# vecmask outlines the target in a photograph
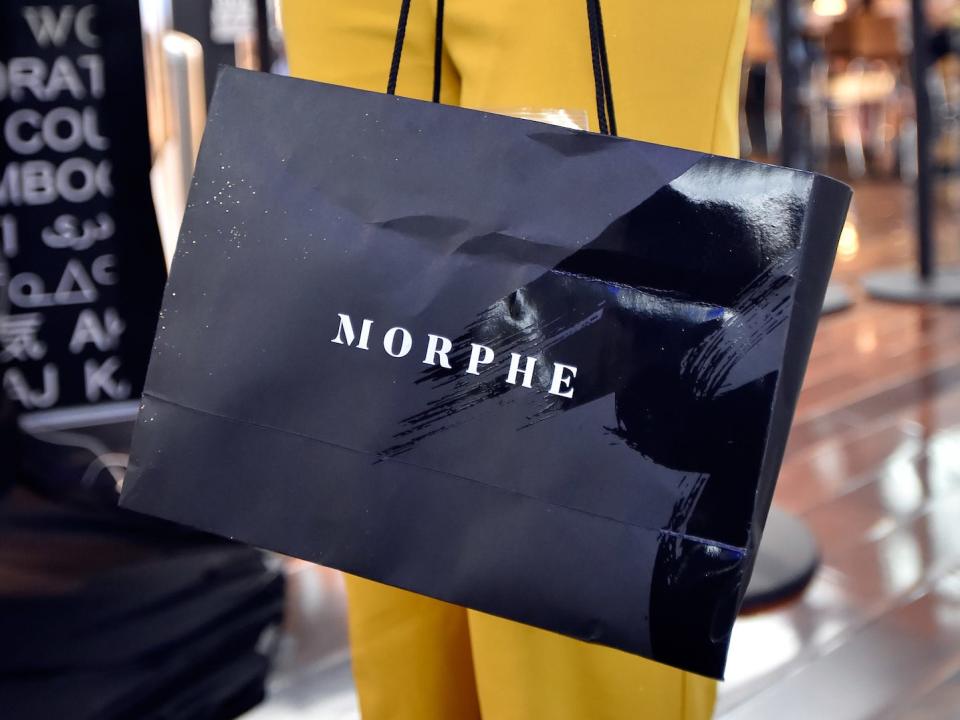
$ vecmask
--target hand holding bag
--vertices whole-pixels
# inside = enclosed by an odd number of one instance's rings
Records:
[[[121,505],[335,567],[357,575],[720,678],[729,636],[759,543],[850,194],[842,184],[818,175],[352,89],[228,69],[218,83],[164,303]],[[600,116],[614,126],[598,13],[590,12]]]

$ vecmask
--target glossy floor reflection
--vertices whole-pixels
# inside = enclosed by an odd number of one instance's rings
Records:
[[[721,687],[717,716],[721,720],[955,720],[960,717],[960,309],[883,304],[865,298],[856,281],[865,270],[910,262],[911,252],[909,191],[892,183],[856,187],[854,230],[846,232],[834,275],[858,300],[851,310],[824,318],[819,329],[776,497],[779,506],[806,519],[822,546],[825,563],[803,597],[792,604],[740,619],[735,627],[726,681]],[[354,720],[359,717],[349,669],[342,590],[335,574],[323,569],[295,563],[287,636],[269,702],[249,715],[247,720]],[[960,224],[950,218],[960,213],[941,206],[938,230],[945,261],[960,261]]]
[[[722,686],[717,716],[723,720],[822,718],[829,720],[946,720],[960,717],[960,308],[893,305],[866,299],[856,281],[865,270],[910,262],[910,196],[903,188],[890,184],[858,186],[855,195],[855,241],[842,246],[834,277],[850,288],[858,302],[851,310],[821,320],[775,502],[806,520],[822,546],[824,565],[804,597],[790,605],[740,619],[735,627],[726,683]],[[957,213],[941,206],[938,230],[945,262],[957,260]]]

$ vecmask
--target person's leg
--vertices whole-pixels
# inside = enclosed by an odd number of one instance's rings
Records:
[[[477,698],[466,610],[419,595],[365,580],[348,576],[349,623],[353,672],[364,720],[479,720],[480,714]]]
[[[364,720],[475,720],[479,718],[465,609],[361,579],[347,577],[349,617],[353,670]],[[381,92],[385,90],[397,25],[400,0],[364,0],[360,2],[339,2],[332,0],[283,0],[282,14],[289,65],[293,76]],[[428,100],[432,92],[435,0],[412,2],[397,93]],[[459,87],[457,73],[445,55],[442,100],[456,104]]]
[[[602,12],[619,135],[632,138],[726,155],[738,155],[738,107],[741,66],[750,0],[602,0]],[[593,131],[597,130],[595,94],[585,0],[447,0],[445,39],[448,51],[461,77],[460,105],[480,109],[555,108],[588,110]]]
[[[350,87],[385,92],[393,51],[401,0],[282,0],[282,18],[285,43],[291,75]],[[432,95],[436,0],[412,0],[397,85],[397,95],[429,100]],[[441,102],[457,105],[459,99],[459,78],[449,56],[444,52]]]
[[[654,717],[665,720],[702,720],[712,713],[715,683],[649,661],[471,612],[468,639],[464,610],[382,586],[351,579],[351,627],[355,672],[365,718],[469,719],[477,717],[478,688],[485,720]],[[603,0],[604,21],[620,135],[723,154],[736,154],[738,82],[749,1],[745,0],[691,0],[677,4],[655,0]],[[596,128],[594,93],[584,1],[578,0],[447,0],[444,102],[489,109],[560,108],[588,111]],[[376,91],[385,88],[400,0],[334,3],[330,0],[284,0],[284,22],[292,74]],[[413,0],[398,94],[430,98],[435,1]]]
[[[585,643],[470,610],[469,619],[478,693],[483,720],[525,720],[531,718],[549,718],[553,720],[632,720],[640,718],[655,718],[659,720],[704,720],[711,715],[715,697],[716,682],[615,650]]]
[[[603,0],[604,23],[619,135],[725,155],[738,155],[738,108],[741,61],[749,11],[749,0],[688,0],[680,3],[657,0]],[[529,718],[619,720],[654,717],[660,720],[704,720],[712,715],[716,691],[716,682],[630,655],[475,612],[468,613],[480,704],[484,720],[525,720]],[[598,129],[585,0],[487,0],[483,3],[448,1],[447,48],[460,73],[462,106],[496,110],[554,108],[588,111],[592,129]]]

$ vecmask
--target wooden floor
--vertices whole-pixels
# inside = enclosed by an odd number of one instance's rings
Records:
[[[853,213],[859,241],[846,234],[834,275],[858,298],[854,308],[821,320],[776,496],[777,505],[806,519],[820,542],[825,563],[802,600],[779,609],[740,619],[735,628],[726,683],[721,688],[717,717],[723,720],[807,719],[843,720],[960,718],[960,308],[898,305],[867,300],[858,286],[858,277],[871,269],[909,263],[912,257],[912,205],[908,191],[898,184],[865,184],[855,188]],[[944,262],[960,259],[960,209],[950,209],[946,196],[939,198],[937,233]]]

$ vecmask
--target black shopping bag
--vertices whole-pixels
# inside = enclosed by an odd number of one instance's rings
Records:
[[[822,176],[353,89],[225,69],[214,98],[163,309],[120,504],[465,606],[718,677],[766,516],[849,197],[849,188]]]

